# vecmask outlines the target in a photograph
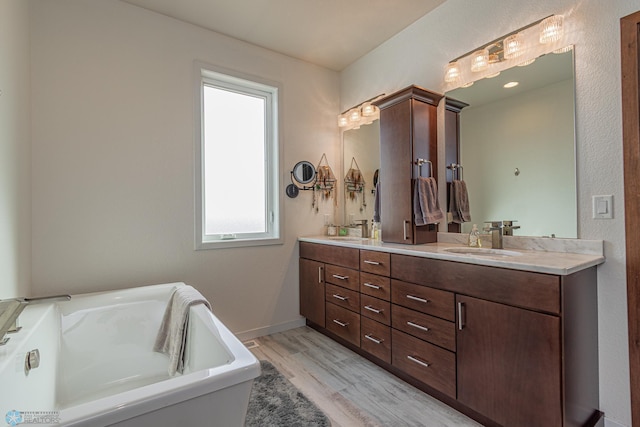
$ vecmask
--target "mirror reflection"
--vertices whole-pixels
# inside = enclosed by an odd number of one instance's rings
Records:
[[[356,129],[351,129],[343,132],[343,179],[349,175],[353,165],[352,158],[356,161],[364,181],[364,187],[362,192],[344,191],[344,224],[351,224],[360,219],[366,219],[371,222],[373,218],[375,193],[374,192],[374,176],[380,165],[380,143],[379,120],[375,120],[372,124],[363,125]]]
[[[462,233],[469,233],[474,222],[481,229],[486,221],[514,220],[520,228],[513,235],[536,236],[577,237],[577,209],[575,155],[575,141],[574,72],[573,51],[560,54],[548,54],[537,58],[535,62],[525,67],[514,67],[504,71],[497,77],[478,81],[472,86],[447,92],[446,96],[470,104],[460,112],[460,163],[464,168],[464,179],[468,189],[471,221],[463,224]],[[509,89],[504,86],[511,82],[519,83]]]
[[[293,171],[293,176],[296,181],[301,184],[307,184],[311,182],[315,179],[316,173],[315,167],[310,162],[306,161],[300,161],[294,166]]]

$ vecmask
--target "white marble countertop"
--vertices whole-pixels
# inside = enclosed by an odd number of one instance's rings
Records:
[[[466,245],[450,242],[442,242],[418,245],[409,245],[386,243],[369,239],[350,237],[309,236],[311,237],[298,237],[299,241],[378,251],[414,256],[495,267],[559,275],[568,275],[605,262],[604,256],[600,254],[591,254],[564,252],[558,252],[508,248],[501,251],[505,254],[475,254],[453,253],[446,250],[452,248],[467,248]]]

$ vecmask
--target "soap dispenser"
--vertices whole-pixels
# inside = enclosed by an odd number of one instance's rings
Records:
[[[469,233],[468,242],[468,246],[471,247],[481,247],[481,243],[480,234],[476,224],[473,224],[471,232]]]

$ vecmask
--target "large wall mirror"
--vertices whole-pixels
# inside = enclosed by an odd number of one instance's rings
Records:
[[[343,132],[343,169],[342,180],[347,175],[353,164],[351,159],[354,159],[362,173],[365,183],[362,193],[354,193],[343,186],[344,204],[344,224],[351,224],[354,220],[366,219],[370,221],[373,219],[375,195],[374,191],[374,176],[380,165],[380,140],[379,119],[370,124],[362,125],[356,129],[350,129]]]
[[[577,205],[576,184],[574,65],[573,50],[559,54],[552,53],[539,57],[531,65],[504,70],[498,77],[483,79],[466,88],[459,88],[449,92],[445,96],[470,104],[460,112],[460,163],[463,167],[463,178],[467,185],[472,222],[463,224],[462,233],[468,233],[475,222],[480,228],[485,221],[516,220],[520,229],[514,231],[515,236],[552,236],[570,238],[577,238]],[[518,82],[516,87],[504,87],[511,82]]]

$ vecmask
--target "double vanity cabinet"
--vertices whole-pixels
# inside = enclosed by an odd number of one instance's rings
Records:
[[[445,253],[438,244],[406,248],[396,245],[343,242],[309,238],[300,240],[300,310],[310,326],[360,354],[406,381],[484,424],[494,426],[573,426],[596,425],[602,414],[598,410],[597,310],[596,265],[602,262],[597,259],[577,261],[578,266],[558,273],[540,272],[539,265],[528,272],[526,266],[502,267],[498,256],[485,262],[479,257],[457,256]],[[432,250],[419,249],[431,246]]]

